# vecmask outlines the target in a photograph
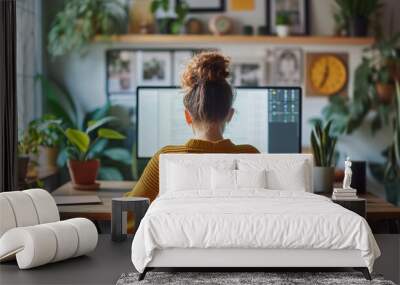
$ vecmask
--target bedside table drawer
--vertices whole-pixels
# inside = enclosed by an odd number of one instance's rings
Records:
[[[344,200],[336,200],[332,199],[333,202],[340,205],[345,208],[358,214],[364,218],[366,218],[366,200],[364,199]]]

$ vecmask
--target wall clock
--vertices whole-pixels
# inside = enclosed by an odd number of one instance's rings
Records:
[[[344,53],[308,53],[306,56],[306,73],[307,77],[306,92],[307,96],[329,96],[337,94],[347,95],[346,89],[348,80],[348,55]]]

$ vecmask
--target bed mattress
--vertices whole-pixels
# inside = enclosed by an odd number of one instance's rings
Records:
[[[218,195],[199,194],[195,191],[173,192],[164,194],[153,202],[138,228],[132,244],[132,261],[136,269],[140,272],[151,262],[157,250],[170,249],[306,249],[359,250],[366,266],[371,272],[375,259],[381,254],[366,220],[360,216],[334,203],[328,198],[308,192],[248,189],[234,192],[222,192]]]

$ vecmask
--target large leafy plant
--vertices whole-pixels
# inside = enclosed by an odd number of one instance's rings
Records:
[[[311,134],[311,145],[313,150],[315,162],[316,166],[323,167],[329,167],[333,166],[333,162],[335,154],[335,149],[337,141],[337,137],[333,136],[330,132],[331,124],[332,126],[332,121],[329,121],[324,127],[321,121],[318,120],[314,122],[314,128]]]
[[[112,133],[99,129],[111,129],[111,131],[116,131],[120,134],[119,130],[125,119],[121,117],[122,111],[112,112],[111,106],[108,102],[105,105],[90,112],[85,113],[79,112],[73,97],[54,82],[40,75],[35,78],[41,83],[46,112],[54,115],[61,120],[61,127],[70,137],[77,134],[78,139],[83,141],[73,144],[69,139],[61,142],[59,155],[57,163],[60,167],[64,167],[69,157],[77,159],[82,159],[99,158],[101,161],[101,167],[99,171],[99,178],[106,180],[116,180],[131,179],[132,173],[136,173],[136,166],[133,162],[131,152],[126,149],[125,140],[121,139],[114,139],[116,133]],[[89,145],[87,142],[89,135]],[[88,149],[84,146],[88,145]],[[133,170],[129,171],[130,167]]]
[[[396,95],[395,106],[396,110],[392,119],[393,138],[391,143],[388,148],[387,153],[387,159],[385,167],[384,176],[384,181],[387,182],[400,181],[400,86],[399,82],[396,82]]]
[[[48,35],[48,50],[52,56],[58,56],[63,55],[75,49],[80,50],[93,39],[96,34],[108,35],[120,32],[125,30],[127,14],[126,10],[119,0],[67,0],[63,9],[55,17]]]
[[[383,101],[378,95],[377,88],[377,83],[392,83],[397,69],[400,64],[400,59],[396,47],[400,40],[400,32],[386,40],[382,40],[376,43],[372,46],[364,51],[364,55],[360,64],[356,69],[354,75],[354,91],[352,100],[337,95],[330,97],[329,103],[322,111],[324,121],[332,121],[332,129],[335,134],[350,134],[361,126],[368,114],[372,113],[371,130],[373,133],[390,123],[390,118],[394,111],[394,105]]]

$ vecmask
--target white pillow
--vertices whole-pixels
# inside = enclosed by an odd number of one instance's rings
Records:
[[[232,190],[236,189],[236,170],[232,170],[226,169],[228,170],[221,169],[211,168],[211,189],[215,190],[220,189],[227,189]]]
[[[306,191],[310,182],[308,181],[309,173],[307,172],[311,171],[307,165],[305,160],[287,160],[281,159],[257,160],[239,159],[237,162],[239,170],[259,170],[266,169],[266,180],[268,189],[277,190],[300,191]]]
[[[167,171],[168,175],[167,180],[167,191],[181,191],[197,189],[196,190],[202,189],[211,190],[211,169],[225,169],[229,170],[234,169],[235,165],[235,161],[214,161],[208,164],[207,165],[207,161],[201,163],[179,162],[169,162],[167,166],[168,167]]]
[[[211,186],[212,190],[224,189],[227,190],[235,190],[243,188],[266,188],[266,170],[253,170],[249,171],[245,170],[232,170],[216,169],[212,168],[211,173]]]
[[[236,174],[237,188],[267,188],[267,180],[266,171],[267,170],[264,169],[260,170],[236,170]]]

